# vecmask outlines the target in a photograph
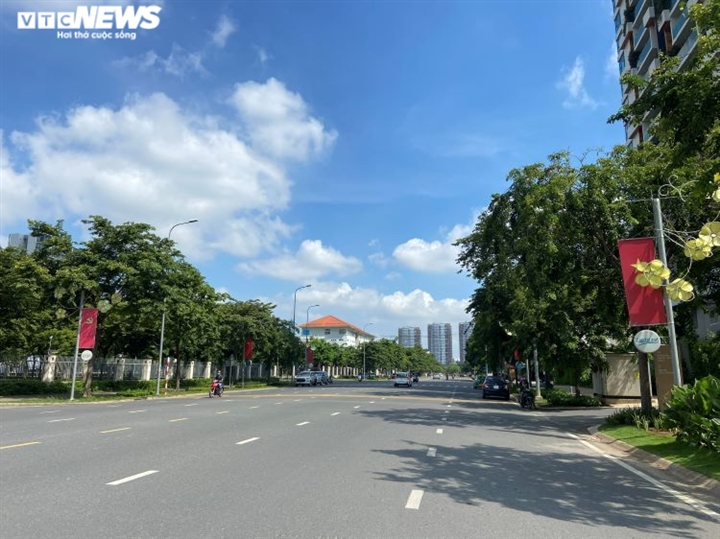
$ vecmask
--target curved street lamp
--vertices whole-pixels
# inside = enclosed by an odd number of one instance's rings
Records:
[[[163,307],[161,327],[161,331],[159,353],[159,359],[157,379],[156,396],[159,396],[160,389],[161,371],[163,360],[164,333],[166,316],[166,308],[165,297],[163,303]],[[198,222],[198,219],[190,219],[190,220],[174,224],[170,229],[167,238],[169,240],[171,236],[173,229],[179,226]]]
[[[293,309],[292,326],[293,330],[293,334],[296,335],[297,331],[296,320],[296,313],[297,293],[298,291],[312,286],[311,284],[306,284],[308,285],[301,286],[295,289],[294,294]],[[290,370],[290,366],[288,369],[288,380],[289,382]],[[294,369],[294,361],[293,363],[293,371]]]

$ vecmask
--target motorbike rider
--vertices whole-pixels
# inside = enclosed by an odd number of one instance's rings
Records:
[[[218,392],[222,391],[223,389],[223,385],[224,377],[221,370],[218,370],[214,378],[214,382],[217,382],[218,386]]]

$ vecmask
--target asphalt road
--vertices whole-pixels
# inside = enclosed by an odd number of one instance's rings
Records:
[[[720,500],[708,499],[670,483],[659,471],[649,470],[609,453],[588,434],[588,427],[599,424],[608,410],[526,411],[513,402],[482,400],[469,381],[425,380],[411,389],[395,388],[387,382],[338,382],[326,387],[227,392],[222,398],[195,397],[104,403],[0,408],[0,538],[327,538],[457,538],[498,537],[599,538],[689,537],[720,538]]]

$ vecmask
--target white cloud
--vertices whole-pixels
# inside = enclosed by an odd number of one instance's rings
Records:
[[[618,58],[618,52],[616,43],[613,41],[610,46],[609,53],[606,59],[605,70],[605,74],[607,79],[613,79],[617,81],[619,77]]]
[[[594,109],[599,105],[588,93],[584,85],[585,70],[583,59],[577,56],[571,69],[562,68],[564,73],[562,79],[557,83],[556,87],[568,93],[563,103],[563,107],[568,108],[582,108],[586,107]]]
[[[264,275],[285,280],[314,280],[329,274],[333,274],[342,276],[357,272],[362,269],[362,263],[354,257],[346,257],[333,248],[323,246],[321,240],[304,240],[297,253],[291,254],[287,253],[275,258],[240,264],[240,269],[246,273]]]
[[[248,256],[276,249],[279,241],[293,231],[275,214],[288,206],[291,185],[281,161],[272,161],[252,149],[237,133],[246,133],[252,139],[254,128],[262,126],[236,124],[220,129],[218,119],[211,116],[199,116],[183,109],[166,95],[160,93],[148,96],[131,96],[118,108],[82,106],[70,110],[62,116],[39,118],[33,132],[14,132],[2,146],[2,197],[0,204],[1,223],[13,223],[20,219],[35,218],[53,221],[60,215],[68,220],[97,213],[119,222],[147,222],[156,226],[160,235],[166,234],[172,224],[192,218],[198,218],[200,223],[176,228],[172,239],[182,240],[184,250],[192,257],[211,257],[219,251]],[[13,162],[12,156],[22,156],[25,167]]]
[[[167,58],[162,58],[153,49],[136,57],[126,57],[114,63],[122,67],[134,66],[141,71],[156,70],[182,78],[191,73],[208,74],[202,63],[204,55],[200,52],[189,52],[185,50],[177,44],[173,44],[171,51]]]
[[[211,37],[213,43],[220,48],[224,48],[226,44],[228,37],[236,31],[236,27],[232,20],[225,15],[222,15],[219,20],[216,28]]]
[[[428,241],[418,238],[411,239],[396,247],[392,255],[398,263],[402,265],[417,271],[433,273],[456,272],[459,268],[456,261],[461,249],[453,245],[456,240],[469,234],[474,224],[469,225],[457,225],[445,235],[444,240]]]
[[[258,59],[263,66],[271,59],[273,58],[264,48],[256,45],[252,46],[254,47],[258,56]]]
[[[242,119],[251,127],[251,139],[253,147],[275,157],[292,159],[303,161],[314,155],[318,155],[333,147],[338,135],[335,130],[327,130],[320,120],[310,115],[309,107],[299,94],[288,91],[283,83],[271,77],[265,84],[252,81],[235,85],[234,93],[228,101],[237,109]]]

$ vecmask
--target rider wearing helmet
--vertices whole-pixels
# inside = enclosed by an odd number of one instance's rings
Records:
[[[224,377],[221,370],[218,370],[216,374],[214,379],[218,384],[221,390],[223,389],[223,383]]]

